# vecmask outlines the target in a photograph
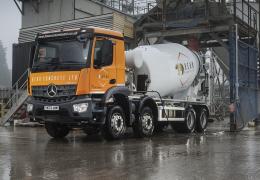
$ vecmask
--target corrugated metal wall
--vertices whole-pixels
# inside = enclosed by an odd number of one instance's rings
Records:
[[[134,19],[130,18],[129,17],[118,13],[114,13],[113,22],[113,28],[111,29],[124,33],[124,36],[130,38],[134,38],[134,28],[133,23],[134,25]]]
[[[236,49],[236,33],[231,32],[229,38],[230,66],[230,99],[231,103],[234,103],[235,107],[235,112],[231,113],[231,127],[235,125],[238,130],[240,127],[244,127],[249,121],[255,120],[258,116],[258,107],[257,96],[259,89],[258,90],[257,67],[258,55],[259,53],[257,48],[244,42],[239,39],[237,43],[238,49]],[[238,54],[238,58],[236,63],[236,51]]]
[[[29,28],[25,28],[20,30],[19,39],[18,38],[19,43],[31,42],[34,41],[36,34],[40,32],[55,30],[59,29],[76,28],[82,27],[93,26],[116,30],[124,33],[126,37],[133,38],[133,20],[130,19],[125,16],[118,13],[111,13],[113,14],[109,14],[92,17],[79,19],[63,22],[46,25],[35,27]]]
[[[113,19],[113,14],[107,14],[109,15],[94,16],[96,17],[85,18],[74,20],[58,23],[57,23],[46,25],[30,28],[21,29],[20,32],[18,41],[20,42],[18,43],[30,42],[34,41],[34,39],[37,33],[42,32],[60,29],[74,28],[92,26],[96,26],[105,28],[112,29]]]

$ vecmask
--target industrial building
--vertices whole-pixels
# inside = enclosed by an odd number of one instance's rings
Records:
[[[210,90],[209,102],[212,116],[218,119],[223,119],[223,114],[228,115],[228,105],[237,103],[239,101],[240,112],[230,114],[231,129],[235,129],[248,122],[258,118],[259,110],[257,103],[258,95],[258,57],[259,5],[258,1],[210,1],[206,0],[190,1],[110,1],[84,0],[55,0],[45,1],[37,0],[33,1],[21,0],[14,1],[22,15],[22,25],[19,35],[19,43],[13,45],[13,64],[12,81],[18,95],[15,92],[13,98],[6,107],[10,107],[15,99],[19,102],[5,119],[5,121],[12,119],[14,111],[23,103],[27,96],[18,89],[26,88],[26,81],[28,62],[30,55],[30,48],[34,43],[34,39],[37,33],[59,29],[75,28],[80,27],[93,26],[102,27],[123,32],[125,37],[127,48],[135,47],[138,44],[151,44],[160,43],[165,41],[186,44],[193,40],[199,42],[200,49],[210,49],[212,61],[211,66],[211,78],[209,82]],[[239,43],[236,43],[236,36],[239,36]],[[251,113],[246,113],[249,108]],[[248,76],[243,76],[245,72]]]
[[[31,121],[35,122],[36,118],[30,120],[27,110],[30,103],[28,92],[33,85],[28,85],[29,65],[35,43],[35,38],[41,36],[44,31],[48,35],[53,31],[66,32],[67,29],[73,29],[90,27],[94,31],[105,27],[107,33],[113,30],[123,33],[119,39],[124,39],[125,50],[131,50],[139,46],[144,46],[146,52],[148,45],[166,44],[166,48],[179,46],[167,46],[168,43],[176,43],[196,54],[195,59],[199,59],[198,72],[195,79],[190,86],[200,86],[200,95],[206,103],[210,122],[209,131],[197,129],[188,133],[169,133],[168,121],[158,132],[163,129],[164,133],[149,139],[137,140],[130,133],[125,135],[130,139],[113,142],[106,141],[98,136],[92,137],[93,134],[84,132],[87,136],[82,135],[77,126],[67,139],[51,139],[39,128],[35,130],[22,128],[18,130],[0,127],[2,139],[0,143],[6,145],[0,152],[4,162],[10,162],[0,164],[0,177],[6,178],[10,176],[15,179],[33,177],[48,179],[84,179],[88,177],[95,179],[231,179],[259,179],[258,165],[259,147],[258,139],[259,131],[257,127],[252,130],[247,128],[249,124],[258,125],[260,116],[260,64],[259,60],[260,44],[259,28],[260,20],[259,14],[260,8],[260,0],[12,0],[22,16],[22,26],[19,32],[18,43],[13,45],[12,90],[0,89],[0,125],[9,127],[20,121],[20,126]],[[175,94],[167,95],[167,100],[163,99],[158,91],[152,91],[148,92],[144,85],[151,83],[140,67],[140,78],[144,83],[135,85],[130,81],[129,86],[140,91],[143,97],[149,97],[149,93],[158,94],[156,105],[164,107],[157,110],[161,119],[178,118],[186,113],[180,113],[180,108],[169,113],[175,104],[185,106],[185,101],[171,102]],[[173,66],[174,70],[182,74],[185,68],[194,68],[194,63],[183,66]],[[130,109],[139,110],[140,101],[133,105],[125,105]],[[107,103],[125,99],[113,97],[105,99]],[[136,114],[129,113],[128,118],[130,122],[134,120]],[[133,80],[131,68],[124,68]],[[138,93],[134,93],[133,101],[137,102]],[[201,84],[195,81],[198,77],[204,80]],[[111,79],[108,83],[113,84],[117,80]],[[43,92],[42,88],[35,89],[39,93]],[[165,55],[162,61],[166,59],[172,57]],[[200,99],[196,99],[195,104],[199,104]],[[94,99],[101,99],[97,94]],[[43,101],[53,102],[52,99]],[[234,133],[244,129],[241,133]],[[56,112],[49,113],[54,116]],[[179,132],[173,128],[173,132]],[[99,108],[103,105],[98,103]]]

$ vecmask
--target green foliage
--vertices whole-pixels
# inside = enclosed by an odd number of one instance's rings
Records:
[[[11,85],[11,81],[10,72],[7,65],[6,56],[6,50],[3,46],[2,41],[0,41],[0,87],[7,87]]]

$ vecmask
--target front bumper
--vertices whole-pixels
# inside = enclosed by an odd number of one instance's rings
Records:
[[[72,124],[76,125],[87,124],[93,124],[100,125],[104,124],[105,121],[106,107],[100,105],[101,103],[101,99],[99,100],[86,96],[75,96],[72,98],[64,98],[67,100],[61,99],[51,99],[30,97],[27,102],[29,104],[33,104],[33,110],[28,113],[30,118],[32,118],[36,120],[37,121],[44,121],[55,122],[63,124]],[[88,103],[88,107],[87,111],[82,113],[74,112],[73,109],[73,105],[75,104],[79,104],[81,103]],[[59,110],[55,111],[48,111],[44,110],[44,106],[59,106]]]

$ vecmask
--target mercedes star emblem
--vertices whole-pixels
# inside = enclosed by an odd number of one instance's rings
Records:
[[[50,84],[47,89],[47,93],[49,97],[53,97],[56,96],[57,93],[57,89],[56,85],[52,84]]]

